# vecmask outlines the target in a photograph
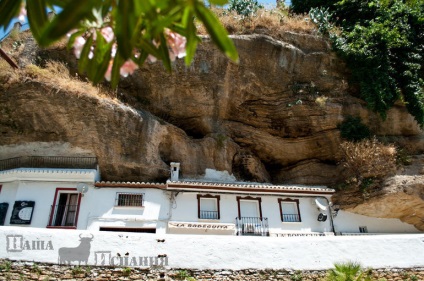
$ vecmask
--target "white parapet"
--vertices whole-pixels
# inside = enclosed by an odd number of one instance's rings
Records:
[[[18,168],[9,170],[0,171],[0,182],[27,181],[44,181],[67,182],[78,181],[89,182],[94,183],[99,177],[99,171],[95,169],[80,169],[58,168]]]
[[[365,267],[378,268],[403,268],[424,267],[424,234],[357,236],[286,237],[264,237],[201,235],[140,234],[119,232],[100,232],[57,230],[15,227],[1,227],[3,239],[0,239],[0,258],[28,261],[52,263],[62,263],[98,265],[124,266],[136,267],[163,266],[167,268],[220,269],[268,269],[319,270],[331,268],[336,262],[357,261]]]

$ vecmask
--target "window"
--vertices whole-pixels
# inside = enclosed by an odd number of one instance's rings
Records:
[[[80,193],[77,193],[77,188],[57,188],[55,194],[54,200],[51,209],[50,218],[48,223],[48,227],[71,228],[76,228],[77,224],[79,210],[81,197]]]
[[[301,222],[301,218],[299,208],[299,200],[297,199],[278,199],[279,204],[280,208],[280,213],[282,222]]]
[[[219,195],[215,196],[209,195],[210,194],[204,195],[199,195],[201,194],[197,195],[198,203],[198,218],[201,219],[220,219],[220,204],[219,206],[220,197]]]
[[[236,198],[238,205],[238,218],[246,217],[247,218],[257,218],[262,221],[262,217],[261,198],[259,197],[251,197],[249,196],[245,197],[237,196]]]
[[[117,193],[115,202],[115,206],[130,207],[143,207],[143,194],[141,193]]]
[[[359,229],[360,233],[368,233],[367,227],[365,226],[360,226]]]

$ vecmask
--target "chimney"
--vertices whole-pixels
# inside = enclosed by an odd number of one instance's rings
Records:
[[[176,162],[172,162],[170,163],[171,169],[171,181],[178,181],[179,179],[179,175],[180,163]]]

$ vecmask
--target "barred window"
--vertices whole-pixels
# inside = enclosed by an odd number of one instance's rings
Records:
[[[288,199],[278,199],[279,204],[280,208],[280,213],[282,222],[301,222],[301,219],[299,205],[299,200],[297,199],[290,199],[286,198]]]
[[[142,207],[143,205],[143,194],[141,193],[117,193],[116,199],[115,206],[119,206],[138,207]]]
[[[220,197],[219,195],[213,196],[208,194],[206,195],[197,194],[198,204],[198,218],[201,219],[211,219],[215,220],[220,219],[220,207],[219,200],[220,202]]]

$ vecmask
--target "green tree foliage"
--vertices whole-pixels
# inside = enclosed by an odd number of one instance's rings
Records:
[[[311,8],[323,7],[327,7],[334,4],[340,0],[292,0],[290,10],[291,12],[300,14],[307,13],[309,12]]]
[[[371,133],[368,127],[364,124],[362,122],[360,117],[347,116],[343,122],[338,125],[338,129],[340,130],[341,137],[346,140],[355,142],[371,138]]]
[[[133,0],[0,0],[0,28],[9,26],[12,21],[25,6],[31,31],[34,37],[41,46],[47,46],[69,34],[69,46],[76,48],[80,71],[86,72],[89,79],[96,83],[108,76],[115,88],[123,70],[126,74],[143,63],[147,59],[151,61],[159,58],[167,69],[171,69],[171,62],[177,56],[185,56],[185,61],[188,65],[192,61],[197,45],[200,40],[196,33],[195,17],[204,25],[212,40],[228,57],[236,61],[238,57],[234,44],[214,14],[199,0],[148,0],[142,1]],[[59,11],[58,15],[50,21],[47,15],[47,7]],[[212,5],[225,5],[228,0],[209,0]]]
[[[328,3],[319,8],[311,9],[310,14],[313,21],[319,25],[320,31],[328,33],[335,49],[340,56],[344,58],[352,72],[352,82],[359,84],[361,97],[367,102],[369,108],[377,112],[384,118],[388,109],[392,107],[396,101],[401,100],[405,103],[406,107],[420,125],[424,126],[424,88],[422,68],[424,64],[423,52],[424,48],[424,1],[380,0],[344,0],[336,3]]]

